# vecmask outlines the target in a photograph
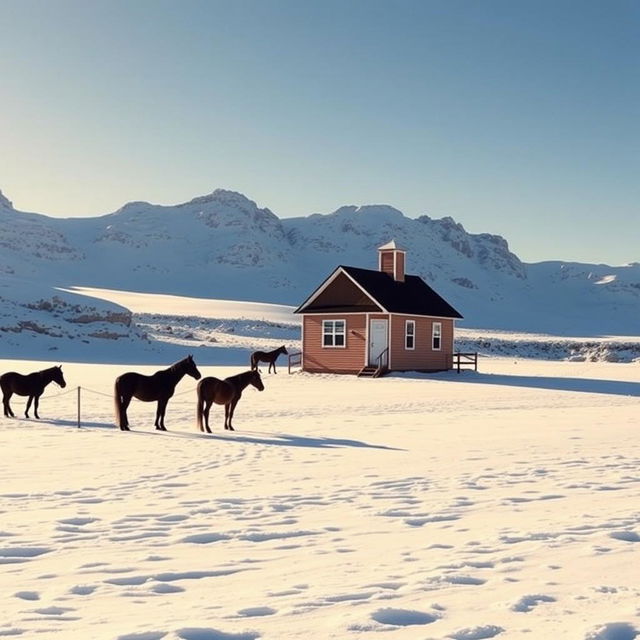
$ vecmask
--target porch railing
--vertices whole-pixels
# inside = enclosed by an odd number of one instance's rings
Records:
[[[474,367],[473,368],[476,372],[478,368],[478,352],[456,352],[452,354],[452,368],[457,370],[458,374],[463,369]]]
[[[376,376],[380,375],[388,369],[388,352],[389,350],[387,346],[380,354],[376,359]]]
[[[288,354],[288,373],[291,374],[292,368],[297,366],[300,367],[302,363],[302,352],[294,352]]]

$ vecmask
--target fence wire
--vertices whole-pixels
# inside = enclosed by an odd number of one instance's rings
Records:
[[[46,415],[46,418],[60,424],[74,425],[79,428],[83,426],[83,412],[85,416],[84,426],[103,426],[112,425],[115,429],[115,422],[113,418],[113,393],[108,393],[84,386],[77,386],[54,393],[44,393],[40,398],[40,403],[45,400],[45,408],[47,400],[55,400],[75,394],[75,401],[67,403],[63,401],[63,405],[54,408],[62,409],[57,416]],[[85,393],[110,400],[108,407],[101,402],[99,407],[91,402],[87,402]],[[195,400],[195,387],[172,395],[173,399],[191,394]],[[41,404],[40,408],[41,418],[45,417]],[[86,415],[90,413],[92,417],[87,419]],[[14,395],[13,402],[18,398]],[[105,424],[99,420],[106,420]]]

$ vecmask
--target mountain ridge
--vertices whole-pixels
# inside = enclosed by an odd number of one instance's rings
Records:
[[[127,203],[114,212],[91,218],[59,218],[16,210],[9,199],[0,192],[0,274],[37,280],[56,286],[85,286],[291,304],[299,304],[338,264],[377,269],[377,247],[393,238],[407,249],[407,272],[421,276],[465,316],[464,326],[573,335],[638,335],[640,331],[634,318],[640,317],[640,262],[621,267],[558,261],[524,263],[510,249],[506,238],[492,233],[469,234],[461,223],[448,216],[436,220],[427,215],[409,218],[390,204],[345,205],[328,214],[319,213],[284,219],[235,190],[219,189],[176,205],[159,205],[141,201]]]

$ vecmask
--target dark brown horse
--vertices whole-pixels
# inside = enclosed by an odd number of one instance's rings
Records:
[[[251,354],[250,362],[252,370],[257,370],[259,362],[269,362],[268,373],[270,373],[272,366],[274,373],[277,373],[275,364],[277,359],[280,354],[288,354],[288,352],[283,344],[282,346],[270,352],[256,351]]]
[[[38,411],[39,399],[47,385],[52,382],[56,382],[63,389],[66,385],[62,371],[61,366],[55,366],[44,370],[25,375],[14,372],[8,372],[0,376],[0,388],[3,394],[3,401],[4,415],[7,417],[14,417],[14,414],[10,406],[9,401],[14,393],[21,396],[28,396],[28,399],[25,412],[25,417],[29,418],[28,412],[33,401],[35,419],[39,419]]]
[[[114,395],[116,418],[116,423],[123,431],[129,431],[129,423],[126,411],[133,397],[146,402],[158,401],[154,426],[157,430],[166,431],[164,420],[168,400],[172,397],[176,386],[185,374],[198,380],[201,376],[191,355],[165,369],[148,376],[133,372],[126,373],[116,378]]]
[[[250,384],[260,391],[265,390],[258,370],[252,370],[221,380],[214,377],[203,378],[197,385],[197,425],[200,431],[212,432],[209,426],[209,414],[212,403],[220,404],[225,406],[225,412],[224,429],[229,430],[234,430],[231,423],[235,409],[244,389]]]

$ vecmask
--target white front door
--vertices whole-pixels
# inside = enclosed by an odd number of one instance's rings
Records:
[[[373,366],[378,364],[378,358],[388,346],[388,320],[384,319],[371,319],[369,329],[369,365]]]

